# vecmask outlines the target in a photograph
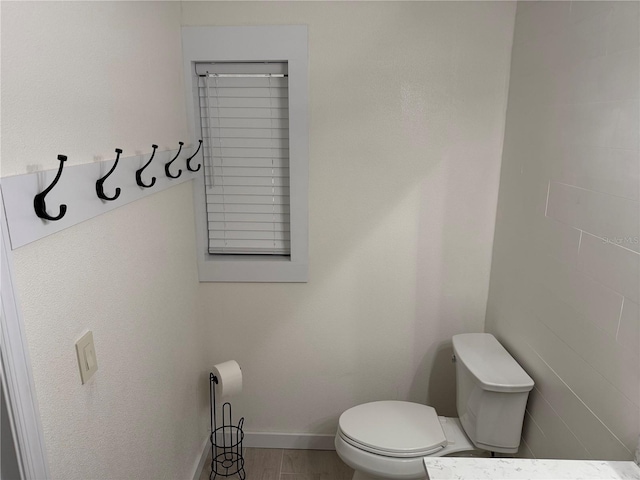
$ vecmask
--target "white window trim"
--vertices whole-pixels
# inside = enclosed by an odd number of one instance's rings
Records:
[[[289,257],[242,255],[210,255],[207,251],[207,232],[204,182],[200,178],[195,180],[194,189],[199,277],[201,282],[306,282],[308,278],[308,162],[309,158],[308,71],[308,38],[307,25],[287,26],[211,27],[183,27],[182,34],[188,124],[194,145],[200,137],[199,115],[195,115],[197,94],[194,90],[194,62],[287,61],[289,71],[289,98],[290,208],[291,253]]]

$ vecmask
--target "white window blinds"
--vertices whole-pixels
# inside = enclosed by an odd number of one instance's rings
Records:
[[[195,69],[198,74],[200,111],[205,163],[205,187],[207,207],[209,254],[237,254],[290,255],[289,180],[288,80],[286,63],[221,63],[217,64],[198,64]]]

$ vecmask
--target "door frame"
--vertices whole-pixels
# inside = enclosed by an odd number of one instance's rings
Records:
[[[45,447],[43,432],[22,316],[16,287],[10,239],[0,184],[0,221],[2,234],[0,244],[0,268],[1,272],[0,283],[0,346],[1,374],[7,398],[7,406],[11,417],[17,456],[24,480],[39,480],[51,478]]]

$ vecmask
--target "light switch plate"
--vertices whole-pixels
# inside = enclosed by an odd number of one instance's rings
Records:
[[[76,350],[78,362],[82,384],[85,384],[98,369],[97,359],[94,345],[92,332],[90,331],[76,342]]]

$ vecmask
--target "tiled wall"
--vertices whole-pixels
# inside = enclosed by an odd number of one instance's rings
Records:
[[[496,335],[537,382],[528,403],[521,455],[550,458],[633,459],[640,431],[639,416],[640,325],[639,314],[640,221],[639,134],[639,2],[519,2],[517,9],[497,221],[486,329]]]

